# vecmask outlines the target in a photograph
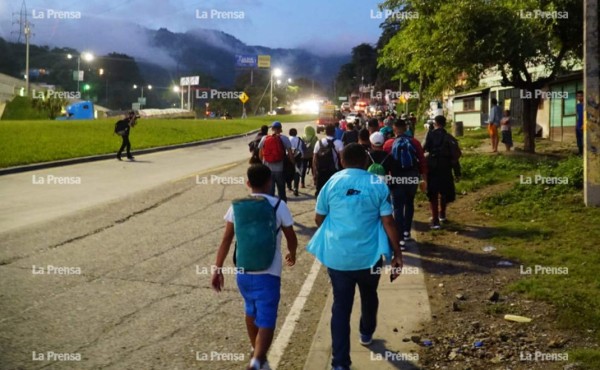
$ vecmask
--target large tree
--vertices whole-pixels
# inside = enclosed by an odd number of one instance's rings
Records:
[[[401,22],[400,31],[387,43],[380,58],[380,63],[391,68],[403,68],[405,73],[417,73],[423,81],[427,81],[429,94],[441,94],[444,90],[453,88],[456,84],[458,76],[466,74],[473,83],[486,71],[495,70],[501,74],[501,86],[511,86],[522,90],[522,95],[532,97],[524,100],[523,126],[525,137],[525,152],[535,152],[535,139],[536,119],[540,96],[535,93],[560,74],[571,69],[573,64],[582,58],[583,33],[581,27],[583,23],[582,0],[389,0],[381,4],[382,8],[398,12],[412,11],[419,17],[409,17]],[[531,71],[542,69],[541,73]]]

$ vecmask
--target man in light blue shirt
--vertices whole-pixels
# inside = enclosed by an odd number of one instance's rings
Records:
[[[315,220],[319,228],[307,246],[307,250],[326,266],[332,283],[334,298],[331,323],[332,347],[332,365],[335,370],[349,369],[351,364],[350,353],[350,321],[356,284],[361,294],[360,344],[367,346],[371,344],[377,321],[378,300],[377,289],[383,264],[382,255],[386,256],[386,261],[391,261],[391,280],[399,275],[402,267],[402,258],[400,248],[400,240],[395,226],[388,187],[380,178],[364,170],[368,162],[367,153],[361,145],[353,143],[346,146],[341,155],[343,170],[332,176],[321,190],[317,199]]]

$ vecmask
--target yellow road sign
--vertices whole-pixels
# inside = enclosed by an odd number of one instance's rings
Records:
[[[270,55],[258,55],[258,68],[270,68],[271,66],[271,59]]]
[[[244,104],[249,100],[249,96],[244,92],[242,92],[242,93],[239,97],[240,101]]]

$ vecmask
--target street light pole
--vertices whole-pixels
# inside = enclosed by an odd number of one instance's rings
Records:
[[[272,71],[270,81],[270,112],[274,111],[273,110],[273,77],[279,77],[281,76],[283,72],[281,71],[282,70],[277,68]]]

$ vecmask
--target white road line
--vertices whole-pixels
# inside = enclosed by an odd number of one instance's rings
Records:
[[[271,348],[268,356],[269,364],[272,369],[277,369],[282,356],[290,340],[292,334],[299,319],[300,315],[313,286],[321,266],[321,263],[316,259],[315,259],[308,275],[286,318],[284,323]]]

